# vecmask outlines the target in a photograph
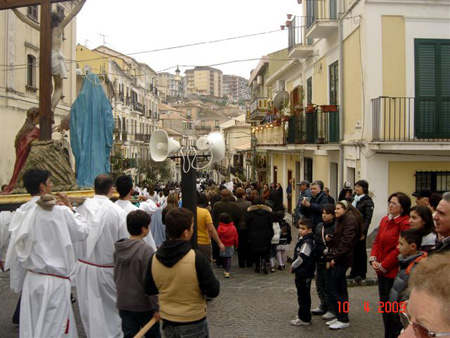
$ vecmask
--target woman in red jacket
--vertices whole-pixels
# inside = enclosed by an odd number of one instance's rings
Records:
[[[384,304],[389,301],[389,294],[399,268],[398,256],[400,251],[397,248],[400,232],[410,228],[409,221],[408,212],[411,205],[411,200],[407,195],[401,192],[396,192],[389,197],[388,202],[388,207],[389,213],[382,218],[376,238],[371,251],[370,263],[378,276],[378,285],[380,301]],[[383,321],[385,329],[385,338],[392,337],[393,332],[391,318],[387,313],[383,313]]]

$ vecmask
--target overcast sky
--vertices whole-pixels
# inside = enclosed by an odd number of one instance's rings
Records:
[[[184,71],[195,66],[210,65],[223,71],[224,74],[242,76],[248,79],[251,70],[256,67],[259,59],[264,55],[288,47],[288,30],[281,31],[280,27],[287,19],[286,14],[300,15],[301,7],[296,0],[149,0],[88,0],[77,17],[77,42],[91,49],[103,44],[124,54],[137,53],[130,56],[141,62],[147,63],[151,68],[158,72],[165,70],[173,74],[178,63],[182,76]],[[244,38],[214,43],[210,41],[268,32],[275,32]],[[208,43],[182,48],[151,52],[148,51],[204,42]],[[216,64],[245,59],[258,59],[253,61],[232,63],[225,65]]]

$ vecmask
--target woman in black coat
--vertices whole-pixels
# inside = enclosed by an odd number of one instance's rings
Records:
[[[272,209],[263,203],[265,202],[259,197],[258,197],[253,200],[253,205],[247,209],[246,226],[248,233],[248,241],[255,265],[255,272],[259,273],[261,270],[266,274],[268,273],[266,265],[269,256],[271,245],[271,240],[274,234],[273,227]]]
[[[331,269],[330,274],[329,292],[335,307],[338,310],[336,319],[326,323],[330,329],[343,329],[349,327],[348,306],[348,293],[346,279],[346,272],[348,268],[352,266],[354,248],[362,233],[362,218],[360,212],[349,202],[344,200],[337,203],[335,208],[336,226],[332,236],[328,235],[325,238],[329,245],[329,251],[326,257],[327,267]]]

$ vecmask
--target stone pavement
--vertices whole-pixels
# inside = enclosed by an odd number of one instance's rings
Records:
[[[358,286],[349,288],[349,314],[352,326],[341,331],[333,331],[328,328],[320,316],[313,317],[312,325],[304,327],[297,327],[290,325],[289,321],[296,316],[298,308],[294,277],[288,270],[278,271],[265,275],[261,273],[255,273],[252,268],[238,268],[236,255],[232,261],[231,275],[229,279],[224,278],[222,270],[214,267],[214,271],[221,284],[221,291],[219,297],[207,302],[210,333],[211,338],[284,337],[350,337],[383,337],[383,326],[381,316],[378,312],[378,295],[377,286]],[[11,323],[11,317],[15,308],[18,296],[9,290],[9,272],[0,273],[0,338],[18,337],[18,326]],[[78,306],[74,306],[77,318],[79,337],[85,337],[78,313]],[[319,303],[314,282],[311,291],[313,308]],[[368,302],[370,308],[369,312],[364,311],[364,302]],[[293,238],[297,230],[293,228]],[[370,269],[371,276],[373,276],[372,269]]]

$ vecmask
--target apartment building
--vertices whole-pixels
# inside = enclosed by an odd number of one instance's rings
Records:
[[[189,69],[185,71],[185,75],[187,84],[185,90],[187,94],[194,94],[206,96],[219,97],[223,97],[223,74],[220,70],[205,66],[198,66],[193,69]]]
[[[17,133],[25,122],[26,112],[30,107],[39,106],[39,65],[40,43],[40,32],[32,28],[18,19],[11,10],[2,10],[0,14],[0,21],[2,28],[0,32],[0,64],[3,65],[0,74],[0,112],[1,116],[0,133],[1,137],[0,148],[1,155],[0,166],[0,180],[1,184],[8,183],[12,175],[15,161],[14,141]],[[76,87],[76,68],[75,61],[76,29],[76,17],[65,27],[62,51],[66,58],[68,70],[68,78],[63,81],[63,97],[59,102],[55,112],[55,120],[57,124],[62,117],[66,116],[77,96]],[[39,25],[40,17],[40,6],[34,5],[18,9]],[[68,14],[76,5],[72,2],[61,2],[53,5],[52,10]],[[71,154],[69,138],[57,133],[53,133],[53,139],[59,139],[67,154]]]
[[[306,0],[301,3],[303,16],[294,16],[287,24],[289,39],[287,55],[290,60],[273,72],[266,72],[271,65],[270,58],[263,58],[261,67],[253,72],[250,80],[254,100],[248,116],[253,123],[258,152],[266,152],[267,181],[278,181],[284,188],[291,177],[296,181],[321,179],[329,188],[335,198],[345,181],[354,182],[359,179],[368,179],[375,204],[374,227],[387,210],[386,202],[389,194],[399,190],[409,194],[417,190],[428,189],[441,192],[450,190],[450,85],[448,73],[450,66],[450,3],[446,1],[387,1],[370,0],[320,1]],[[286,96],[290,99],[281,104],[276,95]],[[273,106],[277,100],[279,110]]]
[[[223,75],[223,95],[227,97],[231,102],[236,102],[249,100],[251,97],[250,89],[248,86],[248,80],[242,77],[234,75]]]

